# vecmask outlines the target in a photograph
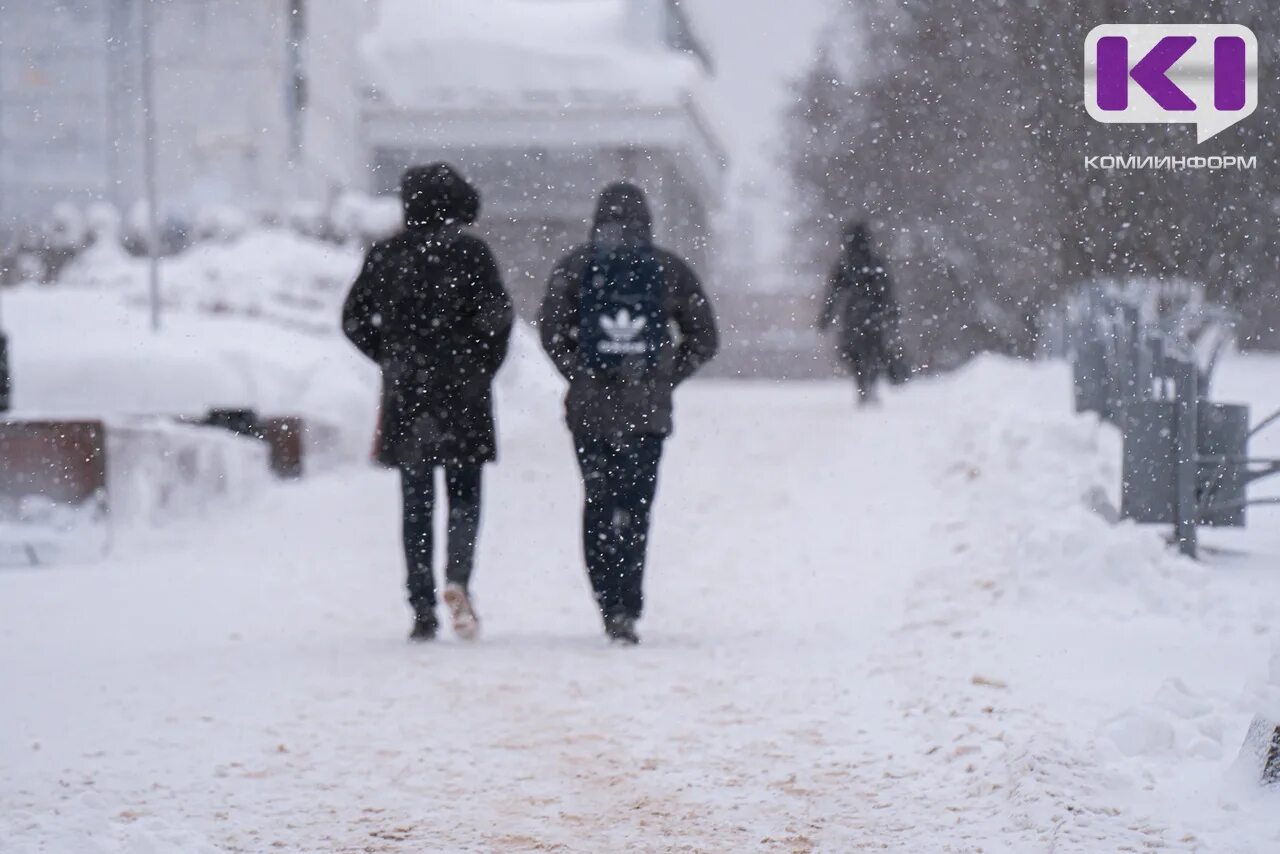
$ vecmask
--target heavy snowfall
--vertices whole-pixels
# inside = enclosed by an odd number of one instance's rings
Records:
[[[0,852],[66,854],[496,851],[1270,852],[1280,847],[1280,507],[1250,506],[1243,527],[1136,521],[1132,463],[1141,413],[1171,407],[1161,436],[1177,447],[1188,411],[1169,356],[1199,369],[1190,420],[1214,442],[1212,406],[1247,405],[1248,443],[1189,458],[1198,515],[1243,461],[1280,461],[1280,369],[1273,113],[1263,108],[1209,146],[1261,156],[1256,175],[1078,175],[1075,152],[1195,151],[1192,128],[1091,126],[1077,95],[1050,98],[1027,68],[1082,48],[1093,4],[1011,11],[983,0],[963,19],[917,0],[775,4],[759,0],[469,0],[294,3],[215,15],[204,0],[144,0],[150,24],[127,2],[58,0],[46,17],[0,6],[0,319],[7,411],[0,411]],[[405,382],[427,388],[434,417],[456,416],[455,386],[409,377],[351,322],[359,284],[429,283],[461,239],[506,289],[509,343],[491,382],[497,458],[485,466],[472,576],[460,588],[481,620],[478,638],[460,631],[440,566],[459,540],[458,508],[445,479],[486,455],[473,447],[429,460],[439,603],[406,602],[406,480],[423,472],[395,454],[439,446],[438,435],[396,423]],[[642,545],[644,615],[611,608],[582,537],[593,483],[625,477],[584,460],[583,385],[611,369],[563,359],[564,338],[585,340],[589,323],[556,334],[549,291],[580,299],[654,244],[665,250],[656,309],[683,359],[695,334],[717,337],[718,352],[641,419],[671,418]],[[270,436],[227,426],[254,413],[295,420],[302,464],[283,474]],[[150,32],[155,92],[142,99],[122,32]],[[1222,21],[1255,27],[1269,63],[1267,3],[1239,2]],[[155,209],[142,170],[144,117],[159,120]],[[120,86],[77,119],[66,105],[89,103],[99,58]],[[601,324],[624,350],[648,334],[631,312]],[[67,434],[100,424],[98,449],[68,451]],[[368,315],[375,336],[395,333],[390,301]],[[623,485],[613,484],[612,528],[631,524]],[[100,461],[102,480],[73,501],[66,489]],[[1247,498],[1274,502],[1280,478],[1258,477]],[[966,49],[995,20],[990,49],[970,67]],[[464,329],[466,311],[413,336]],[[855,323],[862,287],[883,304]],[[624,429],[600,440],[616,450],[637,439]],[[633,399],[608,394],[605,420]],[[277,84],[303,102],[259,96]],[[1126,22],[1170,23],[1168,9]]]
[[[3,571],[0,666],[5,674],[1,837],[13,851],[822,850],[1265,850],[1280,838],[1271,802],[1236,762],[1246,727],[1280,699],[1280,657],[1271,659],[1280,593],[1278,528],[1262,520],[1198,564],[1170,552],[1159,530],[1106,521],[1119,481],[1119,434],[1071,411],[1066,366],[985,356],[959,372],[894,390],[879,409],[855,412],[848,382],[699,381],[678,392],[679,419],[656,502],[644,645],[619,651],[600,636],[579,555],[572,445],[558,418],[562,385],[525,328],[498,380],[502,462],[491,467],[474,591],[486,631],[477,645],[446,639],[427,649],[405,645],[395,474],[348,462],[286,486],[242,475],[233,494],[200,496],[180,520],[149,524],[146,500],[125,509],[108,557]],[[71,365],[62,346],[25,338],[15,352],[15,375],[30,377],[18,407],[60,414],[119,401],[141,408],[163,387],[177,408],[198,405],[165,371],[226,377],[210,394],[251,394],[253,403],[351,414],[352,445],[367,443],[374,403],[363,363],[336,338],[191,311],[154,339],[124,286],[106,297],[98,284],[6,294],[8,322],[27,328],[58,324],[85,354]],[[1221,367],[1220,394],[1265,408],[1280,405],[1275,356],[1234,356]],[[289,242],[265,233],[224,249],[223,270],[271,240],[282,258]],[[269,327],[274,358],[254,354]],[[68,401],[73,376],[91,387]]]

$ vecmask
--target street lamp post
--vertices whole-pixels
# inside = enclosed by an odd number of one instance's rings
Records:
[[[160,244],[158,202],[157,150],[158,144],[155,111],[155,64],[153,34],[153,0],[143,0],[140,6],[142,81],[144,131],[143,135],[144,177],[146,198],[149,260],[148,271],[152,331],[157,332],[161,329],[161,305]]]

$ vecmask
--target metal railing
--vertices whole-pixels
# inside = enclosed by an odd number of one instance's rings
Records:
[[[1248,498],[1247,490],[1251,483],[1280,471],[1280,460],[1249,458],[1248,442],[1262,430],[1280,420],[1280,411],[1249,427],[1249,406],[1217,403],[1208,399],[1214,374],[1222,354],[1234,338],[1235,318],[1230,312],[1195,299],[1193,293],[1171,294],[1156,288],[1093,284],[1080,290],[1057,320],[1049,351],[1057,350],[1071,359],[1077,412],[1092,412],[1121,430],[1124,444],[1121,516],[1142,523],[1174,525],[1173,540],[1186,556],[1198,555],[1198,527],[1245,527],[1247,506],[1280,503],[1280,498]]]

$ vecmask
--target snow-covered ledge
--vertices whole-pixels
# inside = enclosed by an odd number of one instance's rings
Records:
[[[413,0],[384,0],[377,23],[362,45],[373,93],[365,118],[366,143],[375,151],[385,148],[473,149],[514,148],[553,150],[660,149],[674,154],[683,179],[707,200],[719,198],[727,157],[704,107],[709,68],[682,18],[666,0],[436,0],[428,5]]]

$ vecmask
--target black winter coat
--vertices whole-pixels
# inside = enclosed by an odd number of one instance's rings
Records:
[[[344,307],[343,321],[346,334],[361,351],[381,367],[383,383],[377,458],[383,465],[402,468],[480,463],[496,460],[496,435],[491,386],[506,355],[513,320],[512,307],[492,254],[484,242],[472,236],[446,230],[410,229],[372,248]],[[442,282],[418,272],[427,257],[434,254],[447,273]]]
[[[406,177],[406,213],[410,228],[370,249],[361,272],[346,301],[343,313],[344,331],[357,348],[381,367],[383,383],[377,454],[379,462],[390,467],[413,468],[482,463],[496,459],[496,436],[492,395],[493,378],[506,357],[513,320],[512,304],[489,246],[463,230],[462,224],[473,219],[479,204],[460,176],[444,174],[435,166],[436,174],[424,178],[421,170]]]
[[[823,328],[839,323],[839,352],[852,369],[859,372],[887,370],[895,372],[899,370],[902,357],[898,331],[900,310],[892,290],[892,282],[882,260],[868,248],[854,246],[846,248],[830,275],[819,324]]]
[[[642,434],[667,435],[673,431],[673,389],[717,354],[718,336],[713,310],[694,271],[683,260],[661,248],[653,248],[665,273],[664,299],[667,316],[677,332],[656,376],[639,381],[589,375],[579,369],[577,352],[582,281],[598,245],[635,245],[652,247],[652,221],[641,191],[629,185],[613,185],[602,194],[591,242],[575,249],[555,266],[539,315],[541,344],[570,385],[566,399],[566,419],[572,433],[592,436],[619,437]]]

